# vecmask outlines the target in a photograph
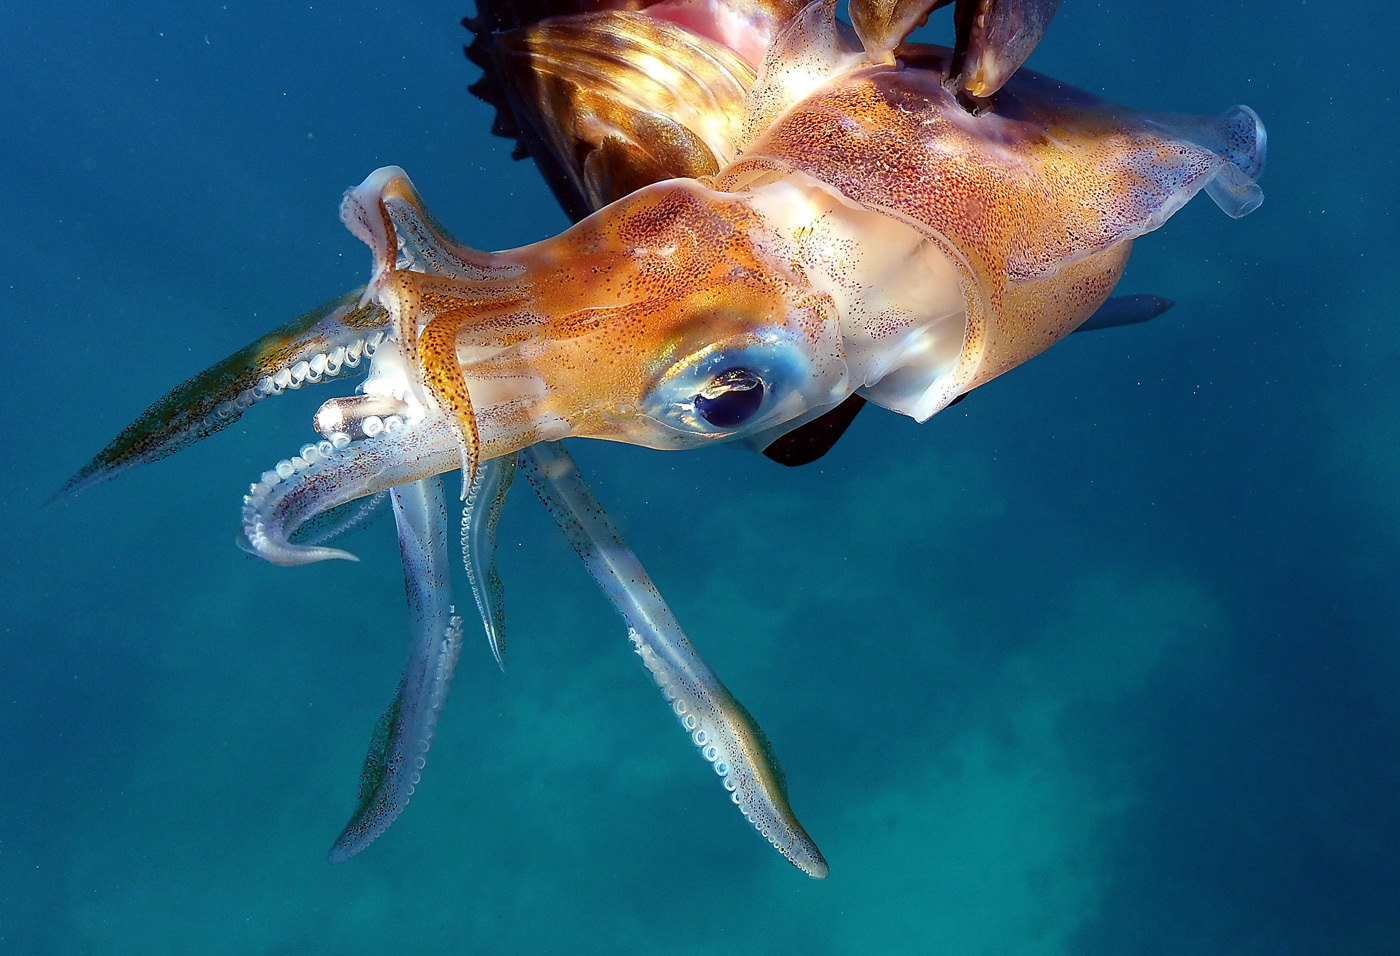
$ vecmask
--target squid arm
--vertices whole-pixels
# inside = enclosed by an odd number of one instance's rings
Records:
[[[571,457],[558,442],[541,442],[523,451],[525,474],[597,582],[626,622],[631,642],[697,748],[721,778],[733,801],[758,831],[792,863],[812,878],[823,879],[829,866],[790,808],[785,778],[769,743],[757,723],[697,654],[634,553],[628,547],[581,476]]]
[[[412,630],[409,658],[394,699],[377,724],[364,765],[356,809],[328,856],[332,864],[347,861],[383,833],[404,809],[417,786],[462,645],[462,622],[451,603],[450,570],[447,542],[447,506],[440,475],[396,487],[390,491],[398,531]]]
[[[216,433],[236,422],[249,407],[265,398],[355,372],[384,340],[390,320],[387,311],[373,302],[361,305],[364,290],[356,290],[311,310],[243,348],[180,385],[150,406],[65,484],[54,497],[60,499],[107,480],[131,466],[160,459]]]
[[[462,516],[461,543],[465,568],[482,623],[497,664],[503,668],[504,632],[504,595],[503,586],[495,563],[497,528],[507,494],[513,482],[517,468],[517,454],[513,453],[482,463],[468,491]]]

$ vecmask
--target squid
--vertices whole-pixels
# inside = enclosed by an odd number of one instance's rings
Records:
[[[798,869],[821,879],[829,865],[792,810],[782,769],[759,725],[705,664],[561,444],[566,439],[600,439],[672,451],[736,442],[793,465],[823,454],[866,402],[923,422],[1075,331],[1145,321],[1171,304],[1155,296],[1111,297],[1135,240],[1158,227],[1202,189],[1232,218],[1257,209],[1267,139],[1259,118],[1243,105],[1211,118],[1133,112],[1021,67],[1057,9],[1059,0],[956,0],[953,48],[907,43],[908,33],[949,0],[852,0],[849,25],[837,19],[834,0],[663,0],[534,10],[482,3],[467,53],[485,72],[474,92],[498,108],[497,128],[534,159],[575,224],[558,235],[518,249],[486,253],[457,240],[432,215],[403,169],[380,168],[343,196],[341,219],[371,253],[366,285],[305,314],[171,391],[66,484],[70,494],[216,433],[263,399],[311,384],[359,378],[354,394],[328,399],[314,415],[317,438],[252,481],[242,504],[239,545],[280,566],[354,557],[332,541],[388,504],[396,520],[412,624],[411,654],[396,695],[375,729],[355,809],[330,854],[337,863],[363,850],[400,815],[418,784],[466,630],[452,596],[452,536],[459,538],[476,611],[498,664],[504,658],[504,598],[494,560],[496,525],[517,471],[522,472],[626,623],[629,640],[687,734],[747,819]]]

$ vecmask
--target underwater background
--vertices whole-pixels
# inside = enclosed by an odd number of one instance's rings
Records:
[[[478,248],[506,248],[556,233],[566,222],[531,164],[513,162],[469,85],[459,3],[0,3],[0,180],[6,184],[0,262],[8,354],[0,391],[12,435],[0,468],[7,536],[0,569],[0,952],[254,952],[1182,954],[1400,953],[1400,294],[1395,46],[1400,20],[1391,3],[1067,1],[1030,66],[1134,108],[1213,113],[1247,102],[1270,130],[1264,207],[1233,223],[1202,196],[1138,245],[1120,291],[1165,294],[1178,306],[1149,324],[1076,336],[922,426],[872,407],[826,459],[795,471],[730,448],[678,454],[575,441],[573,452],[698,647],[771,736],[788,772],[793,806],[832,864],[828,881],[809,881],[754,834],[676,726],[609,607],[523,481],[507,506],[500,539],[510,635],[502,674],[483,640],[468,641],[422,786],[393,830],[346,866],[324,859],[352,808],[364,747],[397,682],[407,640],[402,573],[388,520],[348,540],[363,561],[277,569],[233,546],[242,492],[260,472],[304,443],[322,388],[264,403],[212,440],[71,499],[44,505],[67,477],[164,391],[278,324],[364,280],[370,257],[337,220],[339,195],[380,164],[403,165],[443,223]],[[941,13],[926,38],[946,41],[950,19]]]

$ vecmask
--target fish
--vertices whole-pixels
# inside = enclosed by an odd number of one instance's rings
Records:
[[[340,863],[366,848],[402,813],[417,786],[463,644],[464,620],[452,600],[449,475],[460,477],[460,543],[476,609],[496,661],[502,661],[504,597],[494,560],[497,521],[517,472],[523,473],[626,624],[629,640],[677,718],[745,817],[789,861],[814,879],[828,875],[828,863],[794,813],[778,758],[758,724],[703,661],[561,444],[591,438],[674,452],[734,442],[794,466],[821,456],[869,403],[923,422],[1078,330],[1144,322],[1171,304],[1161,297],[1111,297],[1133,245],[1203,190],[1234,219],[1258,208],[1267,137],[1258,115],[1241,105],[1212,118],[1131,111],[1021,67],[1059,5],[1045,0],[957,0],[953,48],[907,42],[909,32],[944,2],[860,0],[845,25],[831,3],[671,1],[650,5],[482,6],[467,55],[487,69],[475,92],[498,108],[496,129],[534,158],[574,225],[522,248],[487,253],[459,241],[433,216],[403,169],[384,166],[344,195],[340,218],[371,252],[367,284],[302,315],[170,392],[71,478],[61,493],[72,494],[217,433],[262,399],[324,381],[360,378],[354,394],[326,400],[313,418],[318,437],[253,480],[242,504],[239,544],[279,566],[355,557],[330,542],[388,501],[396,522],[412,623],[409,660],[394,698],[374,731],[355,807],[330,856]]]

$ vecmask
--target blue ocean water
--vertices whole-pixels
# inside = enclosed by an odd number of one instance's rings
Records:
[[[0,475],[9,539],[0,563],[0,952],[980,953],[1400,953],[1400,429],[1396,13],[1381,0],[1332,5],[1068,0],[1032,66],[1133,107],[1213,114],[1242,101],[1265,117],[1271,140],[1263,209],[1234,223],[1202,197],[1138,244],[1122,290],[1169,295],[1178,307],[1148,325],[1074,337],[924,425],[871,409],[826,459],[796,471],[727,448],[676,455],[600,443],[573,450],[705,657],[766,728],[786,766],[794,806],[832,864],[827,882],[807,880],[753,834],[675,726],[606,602],[526,489],[508,504],[501,536],[511,635],[503,674],[482,641],[468,644],[424,781],[405,816],[372,848],[342,867],[324,858],[351,809],[364,748],[401,668],[407,619],[390,523],[351,539],[363,561],[281,569],[247,558],[232,543],[245,484],[309,437],[314,389],[261,405],[213,440],[65,502],[43,505],[69,474],[166,389],[297,313],[363,281],[369,257],[336,219],[339,194],[381,164],[403,165],[441,219],[472,245],[502,249],[553,234],[566,223],[532,167],[487,133],[491,112],[468,95],[459,5],[162,3],[0,6],[5,203],[0,272],[10,356],[0,387],[13,435]]]

